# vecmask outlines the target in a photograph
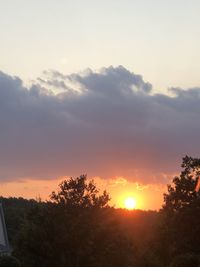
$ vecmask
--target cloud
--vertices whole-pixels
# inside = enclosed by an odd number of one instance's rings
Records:
[[[193,88],[186,90],[179,88],[170,88],[170,95],[154,94],[150,83],[144,81],[142,77],[127,70],[122,66],[104,68],[97,72],[89,69],[81,73],[75,73],[67,76],[56,71],[47,71],[29,88],[25,87],[20,79],[0,72],[0,181],[27,179],[50,179],[65,175],[72,176],[86,173],[90,176],[97,176],[105,178],[123,177],[132,181],[142,183],[165,183],[168,177],[179,171],[180,159],[186,154],[198,156],[199,150],[200,120],[200,88]]]

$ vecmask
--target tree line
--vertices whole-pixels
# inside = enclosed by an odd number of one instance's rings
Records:
[[[87,179],[85,175],[65,180],[60,184],[58,192],[52,192],[49,200],[45,202],[33,200],[27,200],[20,198],[1,198],[4,207],[9,239],[12,247],[12,256],[0,256],[0,266],[40,267],[148,267],[199,267],[200,259],[200,191],[196,188],[200,174],[200,159],[186,156],[182,162],[182,171],[179,176],[173,178],[173,182],[167,187],[167,191],[164,195],[164,202],[160,211],[150,211],[115,209],[109,205],[110,196],[106,191],[100,192],[93,181]]]

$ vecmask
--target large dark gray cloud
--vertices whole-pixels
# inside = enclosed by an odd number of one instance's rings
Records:
[[[200,88],[194,88],[186,90],[179,88],[170,88],[170,95],[158,94],[153,94],[151,84],[144,82],[142,76],[135,74],[121,66],[105,68],[98,72],[90,70],[80,73],[65,75],[55,71],[47,71],[29,88],[25,87],[20,79],[0,72],[0,180],[31,178],[39,179],[43,178],[47,179],[65,175],[71,176],[86,173],[90,176],[100,176],[105,178],[117,176],[123,176],[131,180],[149,183],[156,182],[165,182],[164,177],[178,171],[181,157],[187,154],[199,157],[200,151],[199,139],[200,133]]]

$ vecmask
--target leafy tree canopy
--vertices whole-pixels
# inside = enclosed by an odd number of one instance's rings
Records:
[[[200,159],[187,156],[184,156],[183,160],[181,165],[183,169],[180,175],[174,178],[172,184],[168,186],[168,192],[164,196],[164,203],[162,211],[164,220],[163,220],[160,239],[160,242],[162,245],[161,251],[166,251],[167,258],[169,259],[180,254],[192,253],[196,254],[200,254],[200,209],[200,192],[196,188],[200,175]]]
[[[59,190],[56,194],[56,192],[52,192],[51,196],[51,200],[56,203],[59,204],[69,207],[80,207],[84,208],[93,207],[97,207],[102,208],[107,206],[110,199],[109,195],[105,190],[101,196],[99,193],[99,189],[97,189],[96,185],[95,185],[93,180],[88,182],[87,183],[87,178],[86,174],[76,178],[71,178],[68,180],[64,180],[59,186]]]
[[[186,156],[183,159],[181,167],[183,168],[183,169],[180,175],[174,178],[173,181],[172,185],[168,185],[168,193],[164,194],[164,202],[163,209],[166,210],[173,212],[178,211],[182,210],[181,209],[193,206],[194,208],[200,207],[200,192],[195,190],[200,176],[200,159]]]
[[[105,191],[101,195],[93,181],[87,181],[86,176],[81,176],[77,178],[71,178],[62,182],[57,193],[53,192],[51,196],[51,201],[45,204],[39,203],[29,212],[27,219],[20,233],[14,254],[22,261],[23,267],[47,267],[45,266],[54,267],[103,267],[127,267],[132,266],[133,250],[132,243],[121,230],[114,216],[114,210],[108,206],[109,196]]]

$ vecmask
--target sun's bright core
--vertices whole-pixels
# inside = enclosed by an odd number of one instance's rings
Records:
[[[134,198],[130,197],[126,199],[125,198],[124,204],[126,209],[132,210],[133,209],[136,207],[136,200]]]

